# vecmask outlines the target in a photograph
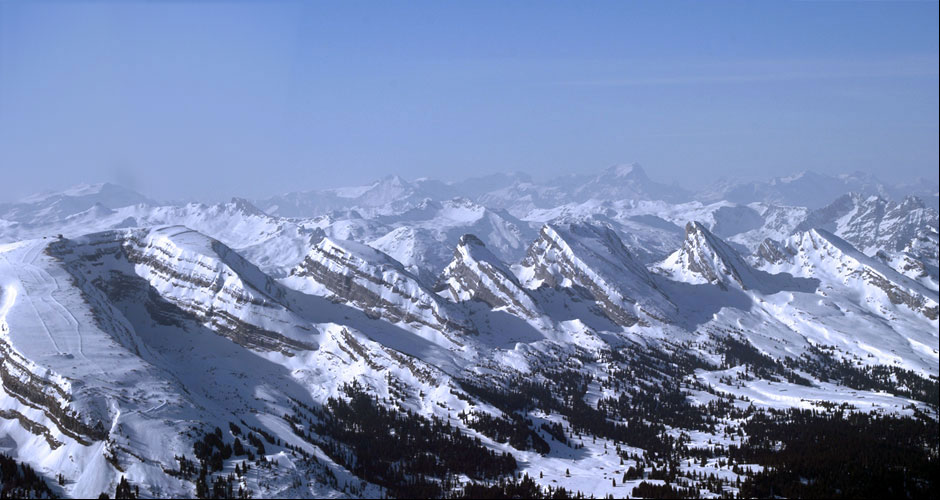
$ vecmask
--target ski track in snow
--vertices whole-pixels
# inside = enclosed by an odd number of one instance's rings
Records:
[[[45,334],[59,355],[63,355],[64,353],[55,339],[49,328],[44,315],[40,313],[40,311],[36,304],[32,294],[26,284],[28,280],[24,280],[20,270],[20,266],[10,263],[4,254],[0,254],[17,275],[18,280],[24,288],[24,293],[26,300],[30,303],[31,307],[40,323]],[[40,301],[42,300],[42,296],[40,296]]]
[[[16,268],[17,274],[23,286],[28,288],[27,295],[50,340],[55,346],[59,354],[68,356],[77,353],[84,360],[89,361],[84,350],[84,341],[81,324],[74,314],[55,297],[56,293],[61,293],[65,290],[60,286],[58,279],[49,272],[42,266],[37,264],[46,246],[42,244],[34,244],[27,255],[22,259]],[[43,308],[37,308],[33,297],[37,297]],[[25,279],[21,271],[28,273],[32,280]],[[60,345],[60,340],[67,348],[64,352]],[[60,317],[62,321],[49,320],[53,317]],[[64,323],[64,327],[60,328],[56,325]],[[46,310],[55,314],[45,314]]]

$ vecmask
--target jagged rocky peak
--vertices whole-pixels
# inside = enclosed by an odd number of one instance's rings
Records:
[[[253,204],[248,199],[237,197],[233,197],[230,202],[234,209],[246,215],[252,216],[267,217],[268,215]]]
[[[341,266],[336,268],[335,272],[342,272],[348,269],[370,270],[400,274],[402,278],[413,278],[400,262],[386,254],[367,245],[353,241],[324,236],[318,239],[296,272],[298,272],[306,265],[323,261],[324,264],[335,264]]]
[[[787,247],[780,242],[770,238],[765,238],[756,251],[754,259],[755,264],[759,266],[765,264],[779,264],[790,260],[793,256],[789,252]]]
[[[483,241],[471,234],[466,234],[460,237],[452,260],[444,270],[439,281],[439,288],[446,291],[454,301],[479,300],[495,309],[500,309],[522,317],[534,318],[540,315],[534,300],[507,266],[484,245]]]
[[[388,255],[367,245],[352,241],[323,237],[314,246],[299,265],[292,271],[290,275],[309,280],[310,284],[304,291],[329,297],[355,307],[376,318],[382,318],[394,323],[400,322],[412,325],[417,328],[430,328],[453,340],[448,334],[454,332],[468,333],[474,331],[469,322],[429,289],[400,263]]]
[[[856,193],[849,193],[837,199],[827,206],[808,214],[806,220],[797,227],[796,231],[801,232],[816,228],[824,229],[838,235],[866,254],[873,255],[881,249],[890,253],[902,251],[921,235],[932,230],[938,226],[938,213],[924,204],[923,200],[914,196],[908,196],[900,202],[895,202],[876,195],[867,196]],[[929,243],[918,250],[916,256],[928,262],[937,254],[937,245]]]
[[[860,288],[875,295],[883,294],[892,304],[905,306],[935,321],[938,317],[938,293],[899,272],[883,261],[866,255],[841,238],[823,229],[812,229],[793,235],[782,244],[784,252],[792,257],[775,262],[765,261],[761,267],[765,270],[776,272],[788,272],[796,276],[818,278],[844,286]]]
[[[754,288],[757,283],[757,278],[750,266],[732,247],[713,234],[701,222],[694,221],[686,223],[685,238],[682,247],[664,260],[659,268],[676,278],[690,278],[694,281],[704,281],[725,288],[729,285],[736,284],[744,289]]]
[[[611,320],[623,326],[632,326],[638,323],[647,324],[646,317],[664,321],[675,312],[675,307],[656,286],[651,276],[644,266],[635,260],[616,233],[610,227],[581,223],[547,224],[543,226],[536,241],[531,245],[522,264],[520,275],[527,287],[533,288],[541,286],[568,288],[576,287],[584,290],[594,298],[601,309]]]

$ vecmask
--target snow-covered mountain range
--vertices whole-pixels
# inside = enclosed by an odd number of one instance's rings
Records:
[[[938,408],[939,308],[937,186],[891,186],[861,174],[832,177],[808,173],[761,183],[720,182],[697,193],[652,180],[638,164],[541,182],[519,173],[450,182],[389,177],[361,187],[300,192],[259,200],[234,199],[222,204],[164,204],[114,184],[88,185],[0,205],[0,449],[33,469],[56,495],[87,497],[114,492],[125,480],[144,496],[363,497],[573,493],[599,496],[758,494],[786,446],[765,446],[752,422],[763,419],[784,428],[794,418],[836,418],[834,412],[884,416],[877,426],[909,421],[935,428]],[[924,484],[914,471],[905,488]]]

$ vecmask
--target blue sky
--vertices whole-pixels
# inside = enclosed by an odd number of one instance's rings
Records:
[[[0,163],[4,200],[82,182],[117,181],[159,198],[251,196],[363,183],[388,174],[452,179],[517,169],[541,176],[597,170],[614,163],[641,162],[655,179],[696,188],[721,176],[759,178],[812,170],[829,174],[863,170],[892,181],[938,177],[938,2],[354,2],[153,1],[149,2],[0,2]]]

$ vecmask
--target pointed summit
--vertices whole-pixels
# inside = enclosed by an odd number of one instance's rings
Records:
[[[938,225],[938,215],[937,211],[927,207],[922,199],[912,196],[906,197],[899,203],[880,196],[851,193],[840,197],[827,206],[809,213],[805,221],[795,228],[795,232],[803,232],[818,228],[828,231],[847,241],[867,255],[874,255],[879,249],[890,254],[903,251],[920,233],[929,232]],[[929,245],[917,253],[916,257],[929,262],[936,261],[937,246]]]
[[[306,292],[340,301],[365,312],[368,316],[385,319],[390,322],[408,324],[417,329],[425,329],[432,332],[431,338],[443,338],[452,343],[451,332],[471,333],[474,328],[449,305],[453,306],[424,286],[418,278],[392,257],[367,245],[351,241],[324,237],[317,242],[304,259],[290,274],[307,281]]]
[[[249,216],[267,217],[269,215],[266,214],[245,198],[237,197],[233,197],[230,202],[235,210]]]
[[[642,166],[637,163],[610,166],[597,175],[585,177],[582,181],[575,178],[559,180],[558,188],[571,194],[574,200],[583,201],[591,199],[619,201],[617,200],[661,200],[675,202],[687,201],[691,198],[691,194],[675,185],[667,185],[650,179]]]
[[[488,249],[480,239],[471,234],[466,234],[461,237],[455,250],[453,259],[443,272],[439,282],[441,288],[446,289],[454,301],[478,300],[487,304],[492,308],[505,310],[513,314],[528,318],[534,318],[540,315],[533,299],[505,264]]]
[[[690,270],[698,272],[712,282],[727,283],[729,279],[739,284],[742,288],[747,289],[753,274],[750,267],[738,253],[730,246],[712,233],[700,222],[694,221],[686,224],[686,236],[682,250],[689,259]]]
[[[675,310],[675,305],[670,302],[657,287],[646,268],[634,259],[615,232],[608,227],[579,223],[564,224],[547,224],[542,227],[538,238],[530,247],[522,264],[523,270],[521,275],[529,288],[544,286],[563,288],[581,288],[591,295],[605,315],[617,324],[628,327],[639,323],[643,325],[649,324],[644,317],[665,321]]]
[[[685,239],[681,248],[663,261],[659,269],[677,278],[686,277],[693,281],[702,281],[715,284],[726,290],[729,285],[736,285],[743,289],[756,288],[758,279],[750,265],[729,245],[713,234],[701,222],[693,221],[688,223],[685,228]]]
[[[611,177],[619,179],[649,180],[642,166],[638,163],[635,163],[615,165],[607,168],[602,175],[605,177]]]

